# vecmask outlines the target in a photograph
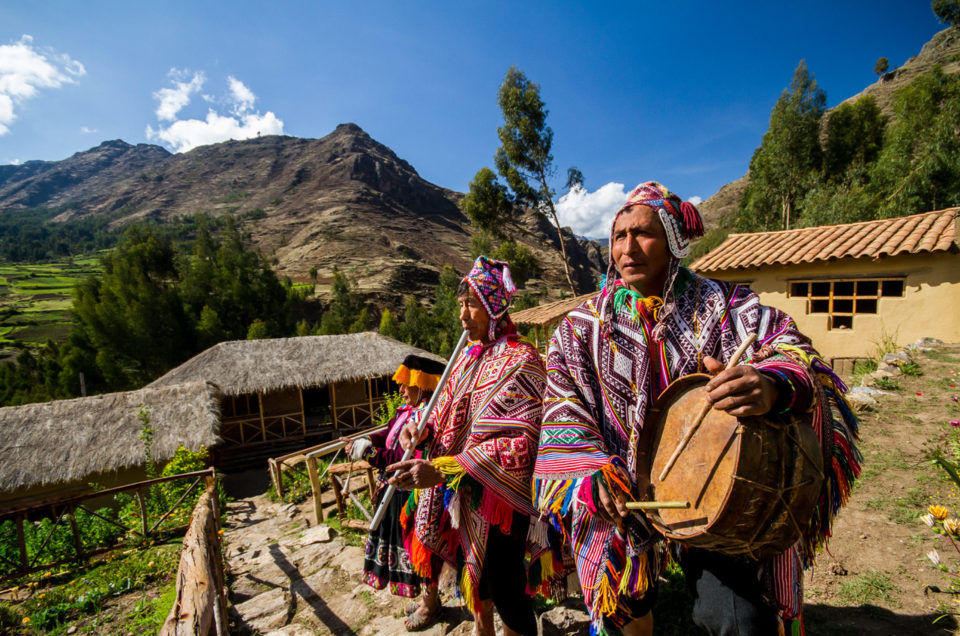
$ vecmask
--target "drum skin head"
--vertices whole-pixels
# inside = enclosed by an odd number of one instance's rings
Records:
[[[679,378],[667,388],[650,409],[638,441],[637,484],[640,501],[689,501],[689,508],[648,510],[646,517],[665,537],[685,544],[759,560],[780,554],[799,540],[808,527],[824,480],[823,461],[818,436],[803,418],[773,416],[739,418],[711,409],[665,478],[659,479],[664,467],[706,403],[706,386],[711,376],[696,374]]]
[[[663,534],[669,538],[681,539],[702,533],[724,506],[732,484],[740,449],[737,438],[741,429],[738,419],[722,411],[710,410],[699,428],[662,482],[659,477],[666,463],[706,403],[706,385],[711,377],[705,374],[693,374],[681,378],[671,384],[657,400],[645,423],[638,456],[638,485],[642,494],[645,487],[652,501],[689,501],[688,509],[660,509],[647,515]]]

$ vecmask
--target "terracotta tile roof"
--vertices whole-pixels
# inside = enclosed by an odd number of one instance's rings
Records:
[[[597,294],[597,290],[577,297],[564,299],[516,312],[510,312],[510,316],[515,323],[527,325],[548,325],[561,319],[568,313],[589,298]]]
[[[781,231],[730,235],[722,244],[694,262],[691,267],[695,271],[706,272],[755,267],[773,264],[796,264],[845,258],[874,258],[909,253],[944,251],[955,249],[960,236],[957,230],[957,219],[960,215],[960,207],[890,219],[839,225],[812,227]]]

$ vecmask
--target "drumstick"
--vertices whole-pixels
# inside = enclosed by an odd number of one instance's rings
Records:
[[[690,507],[689,501],[645,501],[641,502],[625,502],[625,507],[629,510],[671,509],[685,509]]]
[[[712,404],[707,403],[701,410],[694,421],[691,427],[680,442],[668,460],[659,477],[660,482],[664,481],[667,475],[700,426],[706,416],[712,408]],[[748,348],[757,338],[757,333],[750,333],[730,359],[725,370],[729,370],[738,364],[740,359],[744,354]]]

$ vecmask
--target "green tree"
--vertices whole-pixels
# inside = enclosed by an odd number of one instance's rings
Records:
[[[898,90],[893,97],[893,123],[889,126],[883,148],[871,174],[871,186],[881,196],[879,217],[890,217],[947,207],[960,204],[960,76],[947,74],[936,66],[931,72],[918,77],[909,85]]]
[[[549,215],[557,230],[561,254],[567,281],[572,293],[577,293],[570,271],[563,234],[553,201],[555,193],[548,183],[554,172],[552,150],[553,131],[546,123],[548,112],[540,96],[540,86],[529,80],[523,72],[515,67],[511,67],[499,89],[498,101],[504,120],[503,126],[497,128],[501,144],[495,155],[495,163],[497,170],[507,183],[517,204],[529,206],[540,215]],[[577,171],[578,178],[582,183],[582,175]]]
[[[843,179],[853,164],[861,171],[867,166],[875,162],[883,145],[883,137],[887,119],[882,113],[873,96],[864,96],[852,104],[844,102],[832,112],[827,119],[823,160],[823,171],[826,178],[836,181]]]
[[[522,288],[528,279],[539,274],[540,269],[538,261],[530,248],[509,238],[502,241],[493,254],[494,258],[508,262],[510,267],[511,277],[518,288]]]
[[[383,309],[381,313],[381,317],[378,330],[380,334],[390,338],[399,339],[400,335],[399,326],[395,317],[389,309]]]
[[[960,27],[960,1],[956,0],[933,0],[931,7],[934,13],[940,22],[947,24],[952,27]]]
[[[250,325],[247,332],[246,337],[247,340],[265,339],[269,337],[269,333],[265,322],[258,318],[253,321]]]
[[[292,307],[299,299],[279,281],[270,266],[260,253],[249,250],[244,245],[242,235],[231,217],[226,218],[219,236],[215,239],[210,233],[206,217],[198,217],[198,229],[191,256],[180,260],[179,269],[182,280],[180,287],[184,306],[196,325],[202,322],[204,305],[217,315],[224,338],[245,339],[250,324],[257,319],[263,320],[269,336],[289,335],[294,329]]]
[[[874,73],[880,76],[884,75],[889,69],[889,60],[885,57],[880,57],[875,64]]]
[[[467,215],[475,226],[484,231],[502,237],[503,226],[512,219],[513,205],[511,198],[506,188],[498,181],[495,172],[485,167],[478,171],[470,183],[468,192],[460,202],[460,207]]]
[[[94,363],[107,386],[118,389],[140,386],[181,362],[195,349],[193,330],[178,293],[174,251],[170,242],[148,226],[134,224],[126,232],[118,248],[102,257],[103,278],[90,277],[75,289],[72,312],[73,324],[71,329],[80,332],[71,342],[88,344],[95,353]]]
[[[789,228],[798,203],[817,180],[822,162],[822,152],[819,141],[820,121],[825,108],[826,96],[807,69],[802,59],[795,71],[789,88],[784,91],[771,112],[770,125],[750,163],[750,183],[745,192],[738,214],[737,228],[742,231],[751,231]]]

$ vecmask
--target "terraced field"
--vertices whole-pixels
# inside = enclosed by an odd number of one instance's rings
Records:
[[[49,263],[10,263],[0,264],[0,358],[15,356],[18,352],[14,344],[41,345],[49,340],[64,341],[69,329],[69,310],[72,300],[72,288],[87,276],[101,272],[98,257],[92,256]]]

